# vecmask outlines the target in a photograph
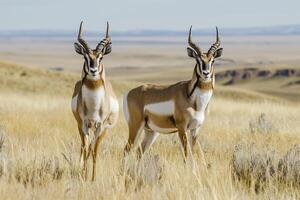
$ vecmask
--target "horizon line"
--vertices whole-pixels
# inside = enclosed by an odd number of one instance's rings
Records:
[[[220,31],[224,35],[231,35],[229,36],[242,35],[240,36],[247,35],[300,35],[300,24],[295,24],[291,25],[285,25],[267,26],[245,27],[233,27],[231,28],[218,26]],[[78,30],[46,29],[12,29],[8,30],[0,30],[0,37],[67,37],[72,36],[77,33]],[[155,29],[133,29],[131,30],[119,30],[111,31],[111,34],[117,36],[180,36],[185,35],[189,30]],[[193,31],[193,35],[198,36],[209,36],[216,33],[214,28],[195,28]],[[84,34],[89,37],[97,36],[104,33],[103,31],[86,30]]]

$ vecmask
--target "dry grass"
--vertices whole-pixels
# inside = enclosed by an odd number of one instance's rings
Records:
[[[146,153],[141,160],[136,160],[136,155],[132,153],[132,154],[124,158],[122,164],[121,172],[124,177],[125,175],[125,186],[127,191],[129,187],[130,188],[133,188],[139,191],[142,187],[147,186],[153,186],[156,184],[161,184],[161,180],[163,176],[164,172],[163,173],[164,167],[163,162],[159,159],[159,155],[154,155],[150,153]]]
[[[288,151],[284,157],[279,161],[279,165],[278,165],[280,176],[281,181],[282,181],[287,184],[291,184],[296,186],[299,187],[300,185],[300,144],[296,145]]]
[[[248,144],[243,143],[236,146],[234,151],[231,166],[232,164],[232,173],[234,178],[240,182],[244,183],[249,188],[256,192],[260,192],[268,187],[277,187],[278,189],[287,188],[291,188],[295,190],[299,190],[300,184],[300,144],[296,145],[289,150],[281,159],[276,151],[276,150],[265,147],[260,147],[255,144],[256,143]]]
[[[266,185],[272,185],[272,179],[277,171],[278,161],[278,157],[275,151],[269,151],[263,148],[256,147],[254,143],[250,144],[240,144],[236,146],[233,154],[232,163],[232,171],[234,178],[240,181],[245,183],[248,187],[253,189],[254,191],[259,192],[263,188],[268,186]]]
[[[99,153],[96,182],[83,181],[78,163],[80,147],[80,140],[70,108],[70,96],[73,82],[77,76],[61,73],[59,78],[65,80],[60,82],[53,76],[46,74],[44,78],[54,82],[50,85],[44,85],[45,89],[33,90],[21,89],[29,87],[29,83],[20,81],[16,78],[11,78],[15,83],[11,85],[5,83],[6,79],[2,79],[0,106],[0,195],[2,199],[132,199],[275,199],[295,199],[300,198],[300,192],[293,186],[276,183],[267,186],[259,193],[231,177],[231,161],[236,144],[243,143],[247,145],[254,143],[259,147],[266,147],[270,149],[275,149],[279,156],[283,157],[288,150],[299,142],[300,119],[300,107],[295,104],[272,100],[258,95],[255,100],[255,93],[251,93],[251,100],[244,97],[245,92],[234,91],[233,99],[228,93],[215,96],[211,104],[211,113],[201,132],[200,141],[205,154],[205,158],[210,167],[207,172],[202,163],[198,150],[195,157],[195,166],[184,164],[178,141],[175,135],[167,135],[159,137],[148,156],[140,163],[133,161],[128,164],[124,165],[123,160],[123,151],[127,138],[127,127],[121,112],[118,124],[105,138]],[[251,133],[249,123],[259,117],[261,113],[265,113],[266,120],[275,127],[269,134]],[[121,93],[136,83],[127,83],[113,82],[119,97]],[[280,169],[297,168],[298,164],[291,164],[283,165]],[[43,76],[38,71],[32,78],[39,76],[41,82]],[[128,176],[133,180],[127,185]],[[126,174],[124,168],[133,171]],[[61,86],[64,92],[50,92],[58,91]],[[244,156],[249,157],[249,152],[245,151]],[[285,156],[286,160],[291,160],[289,156]],[[3,89],[11,86],[12,90]],[[294,178],[294,173],[287,175]],[[28,74],[34,73],[29,70]]]
[[[277,132],[277,130],[274,124],[271,123],[267,118],[265,113],[263,113],[256,119],[254,119],[249,122],[249,126],[251,133],[255,134],[270,134],[276,132]]]

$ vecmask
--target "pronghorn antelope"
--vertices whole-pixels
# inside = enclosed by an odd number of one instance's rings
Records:
[[[149,84],[140,86],[131,90],[124,96],[123,103],[124,114],[128,124],[129,130],[129,137],[124,152],[127,153],[135,144],[144,129],[145,134],[141,146],[140,153],[144,153],[154,142],[160,133],[167,134],[174,133],[178,133],[184,152],[184,158],[187,158],[189,147],[192,153],[197,139],[197,134],[204,121],[208,104],[212,96],[214,87],[214,61],[222,55],[222,48],[220,48],[220,42],[217,27],[216,30],[216,42],[212,45],[207,53],[202,52],[198,46],[192,42],[191,33],[192,26],[189,31],[187,52],[189,57],[195,58],[196,62],[193,73],[192,79],[187,81],[182,81],[172,85],[166,86],[151,85]]]
[[[107,22],[106,36],[97,46],[94,50],[90,49],[86,41],[82,37],[82,22],[81,22],[78,35],[78,44],[76,41],[74,44],[76,52],[84,57],[84,63],[82,73],[82,79],[76,83],[72,98],[72,110],[77,122],[82,143],[80,159],[83,166],[84,174],[84,178],[87,179],[87,161],[90,154],[92,154],[93,162],[92,180],[95,180],[96,176],[96,170],[95,172],[96,165],[97,149],[99,144],[109,129],[115,125],[118,117],[119,105],[111,84],[105,77],[105,70],[102,61],[103,56],[109,54],[111,51],[111,40],[108,33],[109,29],[109,25]]]

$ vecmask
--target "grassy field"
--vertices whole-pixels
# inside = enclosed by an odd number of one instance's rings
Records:
[[[177,135],[162,135],[157,141],[146,158],[146,163],[141,170],[136,170],[132,182],[125,186],[126,175],[123,169],[122,157],[123,149],[127,139],[127,127],[121,110],[118,122],[104,140],[99,153],[96,182],[82,181],[79,165],[80,140],[75,121],[71,113],[70,102],[74,84],[79,77],[78,73],[66,72],[58,72],[41,69],[19,66],[12,63],[0,62],[0,192],[1,199],[255,199],[300,199],[300,191],[297,185],[282,184],[278,181],[270,182],[264,189],[257,192],[253,185],[249,186],[232,178],[232,160],[235,147],[239,144],[249,145],[254,144],[262,151],[276,152],[279,157],[284,155],[288,150],[300,141],[300,107],[298,102],[291,102],[277,97],[239,88],[217,86],[216,91],[211,104],[210,115],[201,131],[200,141],[208,164],[208,170],[204,166],[198,150],[195,156],[195,166],[184,164]],[[112,81],[121,104],[121,95],[139,82]],[[263,113],[264,119],[263,125],[256,122]],[[127,165],[131,170],[136,163],[132,161],[131,165]]]

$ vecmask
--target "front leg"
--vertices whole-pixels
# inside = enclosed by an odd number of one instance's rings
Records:
[[[198,136],[199,130],[199,128],[194,129],[190,130],[189,139],[189,143],[192,153],[194,153],[196,143],[197,143]]]
[[[100,122],[96,122],[92,120],[91,119],[90,124],[88,128],[89,132],[91,132],[90,136],[89,147],[88,157],[91,155],[89,154],[93,154],[93,149],[94,149],[97,142],[97,140],[102,130],[101,127],[102,129],[102,127]]]
[[[205,159],[204,153],[201,146],[199,140],[198,142],[199,130],[201,128],[196,128],[198,129],[192,129],[189,136],[190,142],[189,140],[192,153],[194,153],[195,149],[195,145],[198,144],[199,150],[201,155],[200,155],[202,159],[202,161],[206,170],[207,170],[207,163]]]
[[[102,133],[103,135],[102,130],[102,123],[100,122],[95,122],[94,125],[93,124],[95,131],[94,129],[94,134],[92,140],[90,144],[90,148],[93,149],[94,149],[97,142],[97,138],[98,139],[100,134]]]
[[[90,120],[86,119],[84,119],[82,126],[83,127],[82,130],[84,135],[83,138],[83,171],[83,176],[84,180],[87,180],[88,171],[87,166],[88,159],[90,152],[90,140],[89,133],[91,128],[90,125]]]
[[[178,135],[180,139],[180,141],[182,145],[184,153],[184,160],[186,163],[186,161],[188,154],[188,150],[189,146],[188,143],[186,130],[183,128],[178,128]]]
[[[84,144],[83,159],[84,163],[83,164],[83,176],[86,181],[87,179],[87,173],[88,175],[87,166],[88,156],[89,152],[88,152],[89,150],[88,145],[89,147],[88,140],[89,142],[89,137],[90,136],[86,135],[84,137]]]
[[[81,144],[80,157],[79,162],[81,167],[83,166],[84,160],[83,156],[85,145],[84,136],[85,138],[84,133],[81,127],[82,126],[78,126],[78,130],[80,135],[81,140]]]
[[[95,133],[95,140],[91,147],[92,147],[91,151],[92,153],[93,163],[92,180],[93,181],[97,180],[96,179],[96,169],[97,155],[99,154],[97,154],[99,143],[100,145],[102,141],[107,132],[107,128],[106,130],[105,128],[101,134],[98,134],[101,132],[101,128],[97,129]]]

